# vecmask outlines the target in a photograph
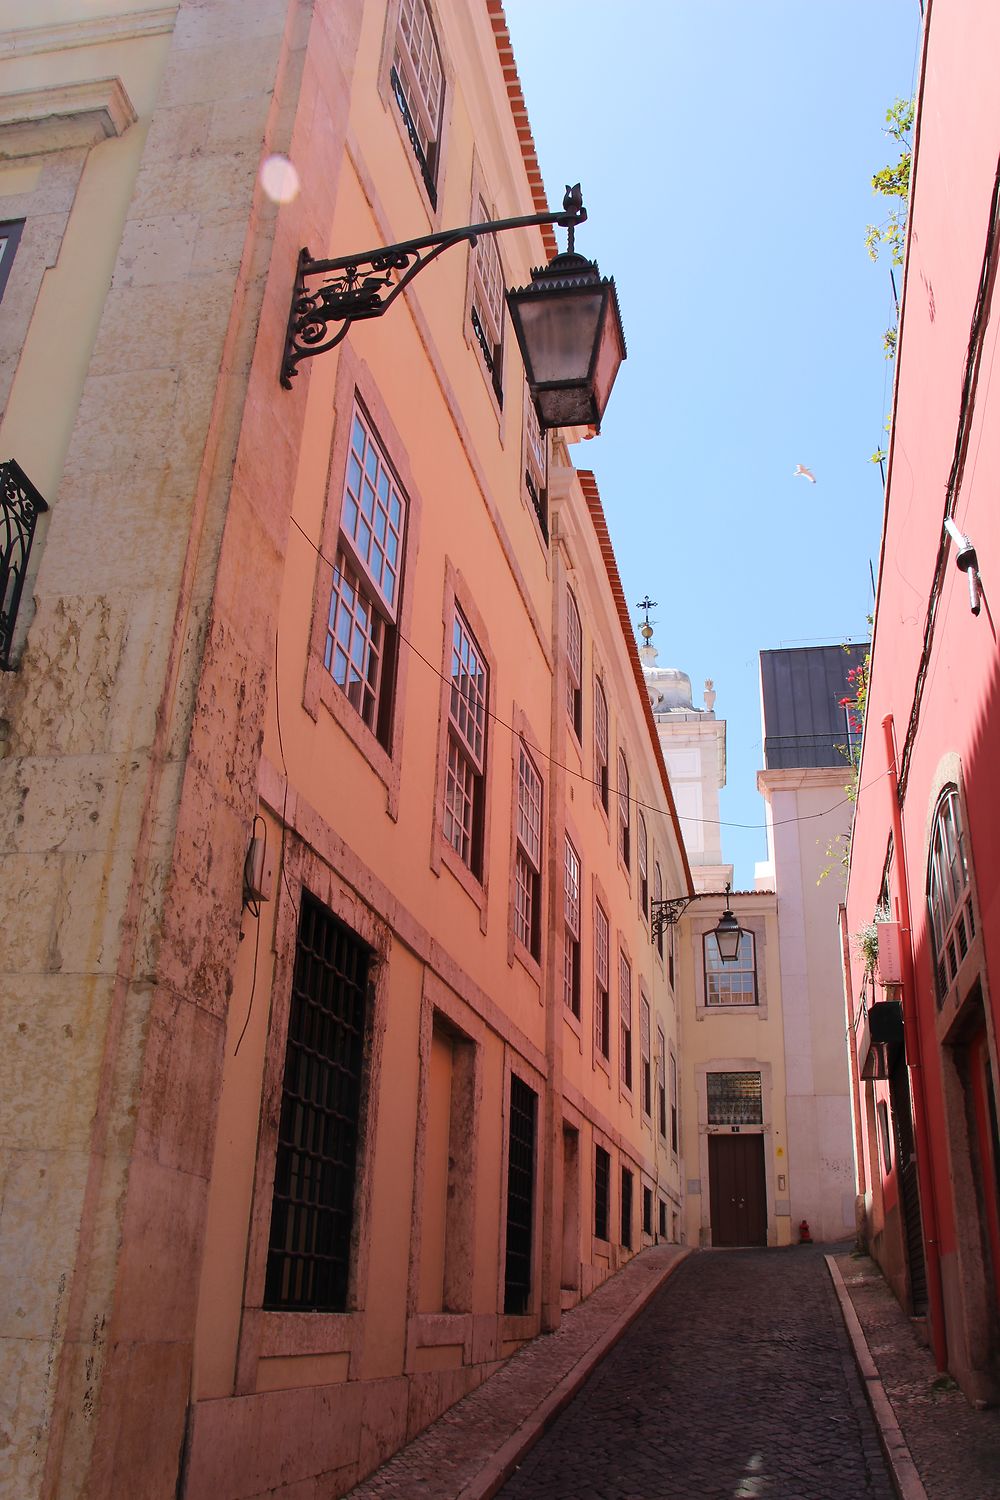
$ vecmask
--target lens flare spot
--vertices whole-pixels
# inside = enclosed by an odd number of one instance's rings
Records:
[[[285,155],[275,154],[268,157],[261,166],[260,179],[263,190],[269,199],[278,204],[286,204],[295,200],[300,188],[299,174],[293,164]]]

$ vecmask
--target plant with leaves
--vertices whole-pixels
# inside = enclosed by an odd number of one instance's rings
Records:
[[[884,247],[890,252],[892,265],[903,265],[912,154],[911,132],[915,115],[915,101],[897,98],[887,112],[884,133],[902,147],[896,166],[889,165],[874,174],[872,180],[873,193],[902,200],[902,207],[892,207],[886,219],[879,224],[868,224],[864,241],[870,257],[875,262]]]
[[[872,182],[873,193],[900,201],[901,206],[893,206],[881,224],[868,224],[864,241],[870,258],[876,262],[882,249],[888,250],[892,266],[903,266],[912,156],[912,145],[910,137],[915,117],[915,101],[897,98],[886,113],[885,133],[902,148],[896,165],[888,165],[873,175]],[[886,360],[895,359],[897,332],[894,326],[886,330],[883,337],[883,350]]]

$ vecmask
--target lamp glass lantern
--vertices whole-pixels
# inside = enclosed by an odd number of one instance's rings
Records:
[[[742,930],[736,917],[731,908],[727,898],[727,905],[714,931],[720,958],[723,963],[734,963],[738,961],[742,935]]]
[[[591,426],[598,428],[626,349],[614,279],[601,278],[597,264],[570,250],[554,258],[547,266],[533,269],[529,286],[507,291],[507,303],[542,430],[558,427]]]

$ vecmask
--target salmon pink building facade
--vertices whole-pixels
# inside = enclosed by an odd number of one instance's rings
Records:
[[[551,226],[526,227],[453,246],[379,317],[279,383],[299,252],[335,257],[464,225],[548,212],[500,0],[203,0],[94,18],[91,6],[59,0],[0,59],[12,155],[0,168],[5,315],[4,507],[24,524],[4,601],[3,754],[3,1269],[4,1447],[23,1500],[338,1496],[643,1248],[680,1235],[683,1176],[677,1118],[678,1029],[672,970],[650,921],[654,897],[691,893],[690,875],[594,473],[574,469],[567,445],[585,432],[540,429],[503,298],[556,252]],[[294,163],[300,191],[269,195],[260,169],[275,154]]]
[[[927,1314],[929,1336],[940,1368],[949,1370],[972,1401],[995,1401],[1000,1393],[1000,1146],[997,1123],[1000,1010],[1000,791],[1000,675],[994,582],[1000,546],[1000,408],[989,378],[997,337],[996,281],[1000,254],[1000,110],[989,61],[1000,44],[1000,14],[988,3],[956,8],[934,1],[926,6],[880,573],[844,936],[857,1083],[856,1112],[868,1243],[904,1305],[915,1315]]]

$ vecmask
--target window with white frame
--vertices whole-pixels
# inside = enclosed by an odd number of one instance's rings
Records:
[[[595,902],[594,940],[595,998],[595,1051],[607,1061],[610,1056],[610,1015],[609,962],[610,930],[608,918],[599,902]]]
[[[646,996],[640,992],[640,1051],[641,1073],[641,1107],[643,1115],[652,1118],[652,1076],[650,1003]]]
[[[656,1065],[657,1071],[657,1108],[659,1134],[665,1141],[667,1137],[667,1112],[665,1071],[666,1057],[665,1036],[662,1028],[658,1028]]]
[[[564,1002],[575,1017],[579,1018],[581,1011],[581,867],[579,857],[570,839],[566,835],[564,857]]]
[[[12,265],[25,223],[22,219],[12,221],[0,222],[0,298],[2,298],[11,270]]]
[[[595,765],[594,778],[605,813],[609,813],[609,724],[607,700],[600,680],[595,678],[594,719],[594,747]]]
[[[710,1006],[755,1006],[758,1002],[755,956],[755,941],[753,933],[745,929],[741,931],[738,956],[735,963],[722,961],[714,932],[704,933],[703,940],[705,983],[705,1005]]]
[[[443,834],[445,840],[477,879],[482,878],[488,702],[488,674],[483,654],[460,610],[456,606],[453,620],[443,819]]]
[[[572,591],[567,584],[566,597],[567,709],[577,740],[582,742],[583,715],[582,680],[583,658],[583,635],[580,614]]]
[[[630,964],[624,950],[620,948],[619,955],[620,1042],[620,1074],[623,1087],[631,1091],[633,1074],[632,1061],[632,977]]]
[[[928,867],[928,903],[932,933],[937,1001],[940,1007],[976,936],[964,829],[957,786],[950,786],[941,794],[935,814]]]
[[[526,490],[544,537],[548,541],[548,499],[547,490],[548,468],[548,445],[547,436],[541,429],[536,408],[526,381],[524,387],[524,478]]]
[[[356,403],[353,414],[342,507],[339,543],[334,567],[324,652],[324,665],[362,719],[387,749],[389,745],[396,644],[396,626],[400,597],[406,503],[383,450],[366,416]]]
[[[478,235],[473,251],[472,296],[470,314],[472,327],[498,402],[502,407],[502,352],[505,302],[504,281],[496,239],[493,234]],[[484,199],[480,196],[477,222],[488,222],[493,217]]]
[[[653,897],[654,909],[659,910],[657,903],[661,902],[663,898],[662,874],[658,862],[654,862]],[[661,921],[656,932],[655,940],[659,956],[662,961],[664,953],[663,923]]]
[[[640,910],[644,921],[648,920],[649,914],[648,846],[646,824],[641,810],[637,815],[637,854]]]
[[[441,56],[426,0],[400,0],[392,67],[390,77],[393,91],[416,157],[427,192],[433,206],[438,202],[436,184],[443,108],[444,82]]]
[[[519,748],[517,799],[515,870],[515,935],[535,960],[541,957],[541,863],[542,781],[522,742]]]
[[[619,751],[618,758],[618,856],[627,871],[631,869],[631,831],[629,774],[624,752]]]
[[[676,1155],[678,1151],[678,1139],[679,1135],[678,1118],[677,1063],[672,1050],[669,1055],[669,1092],[670,1114],[670,1141],[672,1153]]]

